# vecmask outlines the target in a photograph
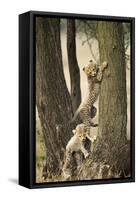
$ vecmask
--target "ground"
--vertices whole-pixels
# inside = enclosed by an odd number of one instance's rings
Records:
[[[36,130],[36,181],[37,183],[44,182],[44,180],[42,176],[43,165],[44,165],[46,159],[45,154],[45,146],[43,137],[40,123],[39,119],[37,117]]]

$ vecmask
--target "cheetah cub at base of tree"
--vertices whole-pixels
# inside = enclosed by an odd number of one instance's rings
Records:
[[[86,129],[84,124],[80,124],[78,125],[77,125],[76,129],[72,131],[74,135],[72,137],[69,141],[66,147],[65,160],[65,162],[63,168],[63,173],[64,177],[68,178],[68,177],[72,176],[71,175],[67,166],[69,166],[69,163],[72,158],[74,152],[78,152],[81,151],[86,159],[89,155],[89,153],[85,148],[83,144],[83,141],[87,138],[93,143],[96,138],[95,136],[95,138],[91,138],[88,134],[87,129]]]

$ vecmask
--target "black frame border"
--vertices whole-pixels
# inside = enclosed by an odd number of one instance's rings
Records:
[[[103,184],[120,183],[135,182],[135,17],[126,17],[110,16],[96,15],[82,14],[66,13],[48,12],[34,11],[30,11],[19,15],[19,52],[19,94],[19,125],[19,184],[26,187],[31,188],[42,188],[72,186],[88,185]],[[72,181],[58,182],[54,182],[36,183],[36,159],[35,155],[36,137],[36,123],[35,116],[36,112],[35,108],[36,102],[35,90],[36,68],[35,63],[36,63],[35,40],[35,19],[40,16],[43,17],[52,17],[81,19],[103,21],[113,21],[131,23],[131,177],[123,179],[117,178],[113,179],[91,180]],[[24,89],[23,88],[23,76],[27,76],[28,90],[27,89],[27,84]],[[24,112],[25,109],[27,111],[26,115],[28,118],[29,123],[26,121],[24,121],[24,115],[20,112]],[[29,98],[25,101],[26,96],[27,95],[23,96],[21,91],[26,89]],[[23,74],[21,69],[27,63],[28,68]],[[26,27],[26,36],[23,36],[22,32]],[[24,144],[27,148],[28,153],[22,153],[25,149]],[[24,51],[27,60],[25,61],[22,55]],[[26,126],[26,131],[25,133],[20,129]],[[25,41],[27,37],[28,44],[23,42],[23,37]],[[26,102],[27,107],[23,108],[22,105]],[[26,165],[22,162],[24,161],[27,155]],[[22,20],[24,24],[24,28],[21,26]],[[27,137],[26,138],[23,143],[23,137]]]

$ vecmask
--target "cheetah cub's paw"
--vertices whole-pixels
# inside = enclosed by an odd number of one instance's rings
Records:
[[[88,153],[86,154],[85,154],[84,158],[85,156],[85,160],[89,155],[89,153]]]
[[[104,69],[108,67],[108,63],[105,61],[104,61],[101,66],[101,70],[103,71]]]

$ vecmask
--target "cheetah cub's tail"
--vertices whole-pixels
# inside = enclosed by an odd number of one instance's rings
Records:
[[[79,114],[80,108],[80,106],[79,106],[74,115],[72,119],[71,118],[71,123],[73,123],[75,121]]]

